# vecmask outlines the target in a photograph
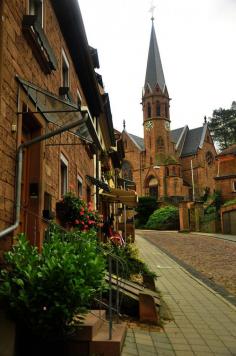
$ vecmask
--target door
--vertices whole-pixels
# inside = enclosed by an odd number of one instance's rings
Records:
[[[41,160],[41,143],[37,143],[26,148],[23,152],[22,178],[21,183],[21,203],[20,226],[20,232],[25,233],[31,244],[40,246],[40,227],[42,224],[42,219],[41,202],[42,198],[40,192]],[[26,115],[23,117],[21,143],[27,142],[33,138],[41,135],[41,126],[39,126],[38,122],[33,116]]]

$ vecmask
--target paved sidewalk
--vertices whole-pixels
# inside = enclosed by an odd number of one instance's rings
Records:
[[[150,268],[156,272],[159,277],[157,281],[157,287],[161,291],[163,298],[168,305],[175,320],[165,324],[164,331],[160,332],[150,329],[143,329],[135,327],[129,328],[122,354],[123,356],[136,355],[144,356],[149,355],[177,355],[181,356],[190,355],[217,355],[221,356],[228,355],[236,355],[236,308],[204,284],[195,278],[184,269],[153,245],[141,237],[143,233],[136,231],[136,241],[143,259],[149,264]]]

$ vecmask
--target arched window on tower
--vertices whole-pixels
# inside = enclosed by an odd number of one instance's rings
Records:
[[[157,149],[165,148],[164,147],[164,141],[162,137],[160,135],[157,139]]]
[[[158,117],[161,116],[161,107],[160,102],[157,102],[156,105],[156,114]]]
[[[127,161],[124,161],[122,165],[122,175],[124,179],[133,180],[132,168],[131,164]]]
[[[151,118],[152,116],[151,109],[151,105],[149,102],[147,105],[147,114],[148,118]]]
[[[165,104],[165,118],[169,118],[169,108],[168,104]]]

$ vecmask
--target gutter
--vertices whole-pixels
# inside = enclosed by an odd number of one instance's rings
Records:
[[[17,161],[16,188],[16,203],[15,220],[14,224],[5,229],[0,232],[0,238],[1,238],[12,232],[19,226],[20,220],[21,197],[21,188],[22,174],[23,154],[23,150],[28,147],[32,145],[40,142],[59,134],[63,132],[71,129],[77,126],[86,122],[89,116],[87,112],[84,112],[85,116],[81,119],[77,120],[74,122],[63,126],[53,131],[37,137],[27,142],[20,145],[17,150],[16,161]]]

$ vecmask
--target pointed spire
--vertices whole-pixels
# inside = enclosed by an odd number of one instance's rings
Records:
[[[126,130],[126,122],[127,121],[123,120],[123,130]]]
[[[146,87],[146,85],[149,85],[152,90],[158,85],[162,92],[164,92],[166,86],[165,81],[164,74],[161,61],[159,50],[156,37],[154,25],[154,20],[153,15],[151,19],[152,21],[152,25],[150,41],[149,48],[148,58],[146,72],[145,83],[144,87]]]

